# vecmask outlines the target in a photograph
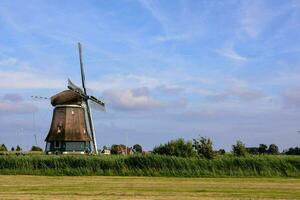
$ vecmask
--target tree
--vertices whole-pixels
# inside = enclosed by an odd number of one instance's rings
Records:
[[[285,154],[290,155],[300,155],[300,148],[298,147],[294,147],[296,148],[289,148],[285,153]]]
[[[11,151],[15,151],[14,147],[11,147]]]
[[[115,154],[115,155],[119,153],[119,145],[115,144],[114,143],[111,147],[111,154]]]
[[[246,148],[246,149],[249,154],[255,155],[259,154],[259,148],[257,147],[250,147]]]
[[[37,146],[32,146],[31,149],[31,151],[43,151],[43,149]]]
[[[274,154],[272,155],[279,154],[279,149],[277,145],[275,144],[270,144],[268,150],[266,151],[270,154]]]
[[[103,146],[103,150],[108,150],[109,148],[107,146]]]
[[[259,154],[263,154],[267,153],[267,147],[268,149],[267,145],[263,144],[260,144],[258,150]]]
[[[133,147],[134,152],[138,153],[142,153],[142,146],[138,144],[135,144]]]
[[[182,157],[191,157],[196,156],[196,153],[193,147],[192,142],[188,141],[183,140],[185,139],[179,138],[181,139],[173,140],[172,140],[165,144],[161,144],[160,146],[154,148],[152,153],[156,154],[165,155],[175,156]]]
[[[197,152],[200,157],[203,157],[209,159],[213,159],[215,155],[214,151],[213,150],[213,144],[211,140],[211,139],[204,137],[200,137],[197,139],[193,139],[193,146]]]
[[[225,155],[226,151],[223,149],[219,149],[218,154],[223,155]]]
[[[239,156],[245,156],[247,155],[247,151],[245,147],[245,144],[238,140],[236,144],[237,145],[232,145],[232,150],[234,155]]]
[[[126,150],[126,146],[123,144],[118,144],[120,145],[114,144],[111,146],[111,154],[116,154],[114,155],[121,154]]]
[[[22,151],[22,148],[18,145],[17,144],[16,151]]]
[[[5,145],[6,144],[1,144],[0,147],[0,151],[7,151],[7,149]]]

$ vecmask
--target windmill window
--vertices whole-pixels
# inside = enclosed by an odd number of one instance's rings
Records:
[[[55,148],[60,148],[60,141],[55,141],[54,144]]]
[[[74,115],[74,111],[73,110],[71,111],[72,115]]]

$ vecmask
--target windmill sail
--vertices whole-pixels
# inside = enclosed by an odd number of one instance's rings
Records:
[[[83,94],[83,92],[81,88],[76,85],[69,79],[68,80],[68,88],[71,90],[76,91]]]
[[[93,142],[93,147],[95,155],[96,154],[98,154],[97,146],[96,141],[94,128],[92,119],[91,112],[89,105],[88,99],[85,99],[85,101],[87,116],[89,125],[92,138]],[[79,52],[80,64],[81,73],[82,85],[84,91],[84,95],[87,96],[87,94],[85,84],[85,77],[83,65],[82,56],[82,50],[81,45],[82,44],[78,43]]]

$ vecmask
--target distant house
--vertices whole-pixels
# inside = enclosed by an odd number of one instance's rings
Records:
[[[124,155],[133,155],[134,153],[133,148],[131,147],[127,148],[121,148],[119,154]]]

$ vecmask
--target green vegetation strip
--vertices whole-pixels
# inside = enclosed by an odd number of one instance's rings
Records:
[[[241,199],[300,199],[300,179],[286,178],[196,178],[152,177],[141,177],[91,176],[82,176],[78,177],[70,176],[14,176],[2,176],[0,178],[0,199],[97,199],[107,199],[111,200],[116,199],[126,200],[145,199],[167,200],[180,199],[188,200],[205,199],[226,199],[230,200]]]
[[[221,156],[215,159],[211,160],[195,158],[186,158],[167,156],[152,155],[140,156],[58,156],[32,155],[30,156],[0,156],[0,174],[5,175],[61,175],[81,176],[85,175],[90,176],[94,175],[111,176],[163,176],[186,177],[225,177],[229,176],[242,177],[300,177],[300,156],[249,156],[245,157]]]

